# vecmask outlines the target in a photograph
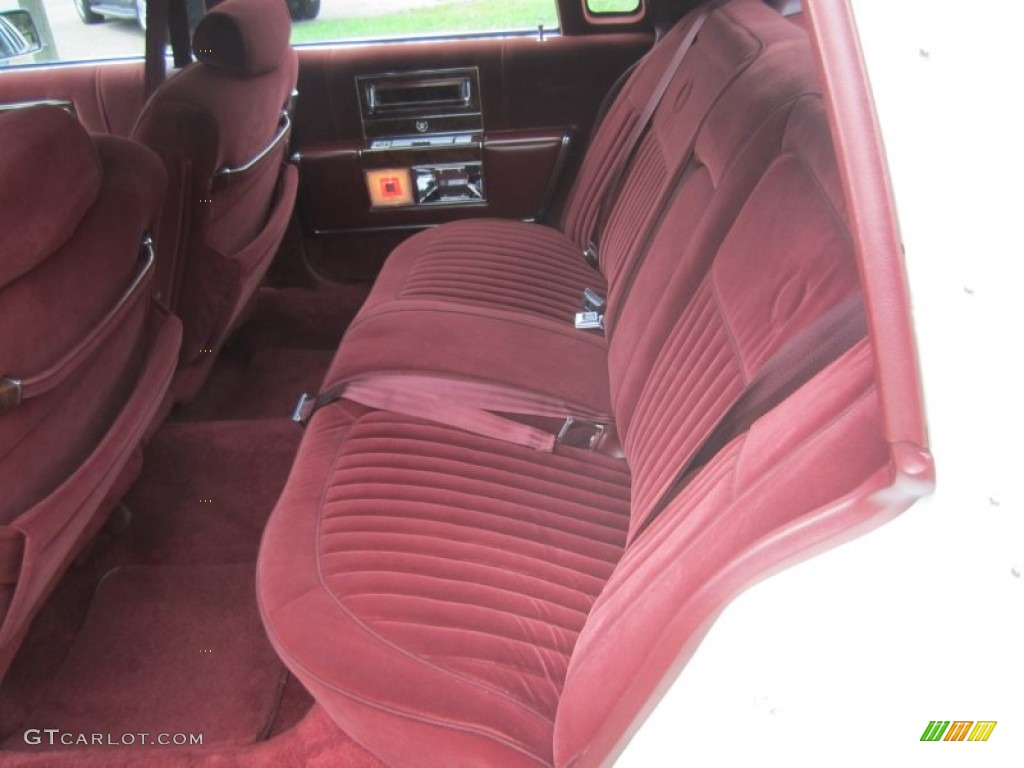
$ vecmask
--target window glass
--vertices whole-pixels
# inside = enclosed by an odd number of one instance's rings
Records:
[[[534,30],[540,25],[549,30],[558,28],[558,21],[555,0],[288,0],[297,3],[312,3],[320,6],[316,18],[296,21],[293,26],[292,43],[326,42],[364,38],[430,36],[465,33]]]
[[[145,48],[145,32],[138,19],[138,13],[145,14],[145,0],[103,0],[102,14],[97,8],[100,0],[0,0],[0,12],[20,7],[30,12],[43,46],[38,53],[0,63],[1,66],[142,56]]]
[[[547,30],[558,29],[556,0],[283,0],[293,20],[292,43],[325,43],[357,39],[536,30],[541,24]],[[145,48],[145,20],[146,0],[0,0],[0,12],[24,8],[32,13],[43,48],[36,53],[0,61],[0,68],[38,63],[143,57]],[[187,0],[193,28],[203,12],[203,0]],[[606,3],[614,0],[595,0]]]
[[[640,8],[640,0],[586,0],[586,8],[588,13],[594,15],[613,15],[632,14],[637,12]]]

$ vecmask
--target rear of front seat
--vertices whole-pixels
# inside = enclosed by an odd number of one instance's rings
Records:
[[[125,139],[88,135],[71,115],[51,106],[0,114],[0,244],[0,489],[0,672],[6,669],[31,619],[83,541],[94,532],[130,479],[129,466],[137,470],[138,447],[167,391],[180,345],[180,323],[153,303],[154,254],[143,238],[156,220],[167,180],[158,158],[147,149]]]
[[[183,319],[184,331],[180,367],[173,389],[175,400],[186,400],[195,395],[208,374],[219,349],[248,306],[280,244],[293,209],[297,187],[297,170],[285,157],[290,130],[289,106],[297,83],[297,57],[289,42],[291,21],[281,0],[225,0],[205,15],[196,30],[193,45],[198,61],[163,83],[150,97],[133,131],[133,137],[158,152],[169,173],[168,193],[156,234],[162,264],[158,276],[158,289],[164,302]]]

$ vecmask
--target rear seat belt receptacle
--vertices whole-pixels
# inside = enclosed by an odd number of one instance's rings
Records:
[[[576,313],[574,321],[574,327],[579,330],[604,330],[604,314],[596,311],[583,311]]]
[[[555,439],[556,445],[578,448],[620,459],[622,453],[614,423],[610,422],[591,420],[568,416],[559,431]]]

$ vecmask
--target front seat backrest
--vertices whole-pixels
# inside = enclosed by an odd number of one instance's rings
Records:
[[[289,43],[291,22],[283,0],[225,0],[203,17],[194,34],[193,47],[198,60],[164,83],[150,96],[132,135],[161,155],[169,174],[169,191],[157,231],[157,246],[164,262],[158,277],[158,294],[185,323],[179,374],[174,385],[174,397],[185,401],[195,394],[211,368],[214,356],[252,298],[284,234],[295,200],[298,172],[285,158],[290,124],[287,110],[297,82],[297,58]]]

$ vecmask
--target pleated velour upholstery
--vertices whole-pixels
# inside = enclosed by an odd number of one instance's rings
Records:
[[[826,137],[797,145],[783,137],[784,150],[768,168],[737,217],[699,288],[672,328],[653,363],[628,424],[618,423],[625,436],[624,446],[634,474],[632,535],[711,431],[774,353],[793,337],[857,289],[858,277],[849,232],[829,190],[835,186],[837,172],[813,161],[827,141]],[[797,102],[787,122],[787,135],[807,132],[807,125],[825,125],[821,98],[807,97]],[[777,201],[786,200],[800,215],[779,216]]]
[[[609,163],[669,58],[673,44],[658,46],[632,78],[600,128],[563,222],[568,232],[521,222],[465,221],[419,234],[393,252],[363,310],[350,327],[327,377],[331,381],[389,372],[430,373],[432,380],[485,382],[611,415],[626,456],[624,461],[561,446],[550,454],[338,400],[315,413],[264,539],[259,566],[260,602],[271,639],[286,663],[340,728],[392,766],[585,766],[608,763],[678,660],[690,653],[718,604],[709,599],[715,580],[748,548],[861,483],[884,462],[870,348],[865,342],[719,452],[640,539],[634,533],[723,416],[778,349],[859,288],[830,136],[807,40],[759,0],[734,0],[714,10],[635,153],[600,244],[606,284],[582,260],[577,239],[594,213]],[[609,290],[608,337],[578,332],[570,321],[584,287]]]
[[[672,332],[648,379],[648,385],[641,398],[625,444],[635,476],[634,528],[643,520],[674,480],[679,470],[698,449],[703,439],[743,390],[745,381],[726,326],[709,283],[705,281],[681,321]]]
[[[557,456],[512,446],[452,429],[375,411],[354,421],[339,449],[322,464],[319,500],[315,535],[298,561],[316,560],[295,600],[268,609],[280,618],[307,599],[306,588],[323,592],[344,629],[330,641],[342,654],[336,662],[327,658],[321,674],[341,684],[345,696],[371,703],[370,708],[452,730],[452,751],[425,758],[419,765],[450,765],[470,748],[458,741],[462,730],[489,741],[503,764],[550,765],[554,714],[572,650],[591,607],[624,550],[629,503],[629,476],[624,462],[568,448]],[[389,755],[388,735],[350,711],[340,715],[347,729],[378,754]],[[346,421],[341,408],[332,406],[317,414],[310,429],[324,436]],[[346,668],[348,651],[360,660],[360,668],[378,668],[370,677]],[[305,629],[277,620],[287,634],[303,634]]]
[[[580,755],[610,749],[665,673],[677,665],[680,648],[700,634],[717,606],[706,598],[708,585],[720,584],[758,545],[796,529],[815,510],[853,495],[859,487],[884,485],[886,455],[870,345],[865,340],[723,450],[692,481],[639,540],[630,546],[594,607],[574,651],[558,711],[555,736],[556,765],[572,766]],[[790,545],[807,547],[810,540],[795,536]]]
[[[471,306],[517,310],[561,323],[570,323],[579,306],[582,291],[588,287],[604,292],[604,278],[586,264],[581,252],[557,230],[537,225],[501,220],[459,221],[441,229],[432,230],[400,247],[418,249],[417,257],[406,275],[397,299],[440,299]]]

